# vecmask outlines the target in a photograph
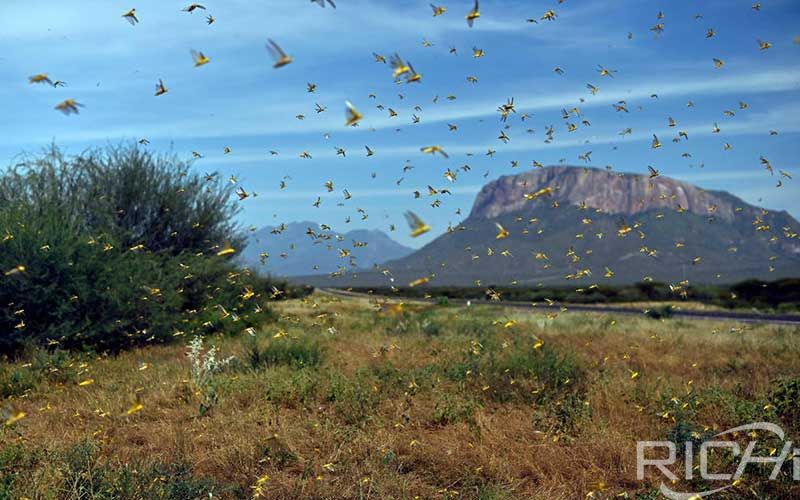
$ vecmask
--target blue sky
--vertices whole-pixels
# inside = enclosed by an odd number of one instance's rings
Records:
[[[531,169],[531,162],[585,164],[577,156],[591,150],[591,165],[645,174],[650,164],[666,175],[713,189],[726,189],[747,201],[800,216],[797,180],[786,180],[780,189],[758,161],[764,155],[777,168],[800,176],[800,44],[800,3],[792,0],[763,0],[760,12],[752,9],[753,0],[651,0],[481,1],[481,17],[471,30],[464,21],[472,0],[442,0],[448,12],[434,19],[427,0],[338,0],[336,10],[303,0],[206,0],[207,11],[181,12],[190,3],[167,0],[4,0],[0,10],[0,97],[5,106],[0,124],[0,165],[9,165],[20,152],[35,152],[53,141],[74,154],[88,147],[148,138],[151,151],[172,152],[187,160],[195,150],[205,156],[193,165],[199,171],[235,175],[243,188],[259,195],[244,201],[241,221],[247,227],[311,219],[339,230],[398,227],[392,236],[403,243],[419,247],[468,214],[476,192],[490,179]],[[374,62],[373,51],[388,57],[396,51],[423,75],[421,84],[394,84],[390,66]],[[435,228],[430,234],[412,241],[401,216],[411,208]],[[296,59],[291,65],[275,70],[264,45],[271,37]],[[503,126],[496,108],[514,96],[517,113],[510,116],[507,145],[497,139]],[[345,128],[344,101],[349,99],[365,116],[359,128]],[[68,97],[86,105],[79,115],[64,116],[52,108]],[[62,88],[28,84],[28,76],[43,72],[68,84]],[[436,209],[425,194],[428,185],[453,191]],[[560,111],[578,106],[584,116],[570,119],[579,129],[569,133]],[[424,156],[419,147],[440,144],[451,158]],[[189,52],[202,50],[212,62],[195,69]],[[554,22],[526,23],[552,8],[559,16]],[[141,23],[130,26],[120,15],[135,7]],[[152,94],[160,77],[170,90],[158,98]],[[630,113],[616,112],[611,104],[625,99]],[[554,142],[544,143],[546,126],[556,127]],[[673,144],[678,129],[688,132],[690,140]],[[661,138],[662,149],[649,148],[653,132]],[[599,75],[598,64],[615,71],[613,78]],[[460,172],[454,183],[442,176],[447,169]],[[376,105],[397,110],[399,117],[391,118]],[[666,27],[658,37],[649,29],[658,22]],[[757,39],[772,42],[772,49],[760,51]],[[472,58],[473,46],[485,50],[484,58]],[[305,91],[308,81],[318,84],[315,94]],[[726,61],[723,69],[714,68],[713,57]],[[337,157],[335,147],[346,148],[347,157]],[[323,184],[332,180],[336,189],[329,194]],[[281,190],[278,183],[287,175],[288,188]],[[623,138],[618,133],[627,127],[634,132]],[[458,132],[449,132],[447,123],[458,124]],[[591,96],[587,82],[601,89]],[[318,195],[323,199],[320,209],[312,206]],[[675,128],[668,127],[669,116],[678,121]],[[316,114],[315,102],[328,108]],[[367,159],[365,144],[376,152]],[[354,196],[344,201],[344,187]],[[712,134],[715,121],[722,132]],[[300,159],[305,150],[314,158]],[[717,34],[707,40],[709,27]],[[204,22],[209,13],[217,22]]]

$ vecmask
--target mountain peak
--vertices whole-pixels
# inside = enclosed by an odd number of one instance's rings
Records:
[[[471,213],[455,230],[447,232],[408,256],[382,264],[391,271],[395,283],[410,283],[422,276],[432,276],[438,286],[505,285],[537,286],[541,284],[579,286],[601,283],[631,283],[642,281],[721,283],[750,279],[775,279],[800,275],[800,224],[785,212],[773,212],[748,204],[728,192],[710,191],[666,177],[614,172],[595,168],[555,166],[499,178],[486,185],[477,196]],[[385,286],[389,280],[382,272],[362,270],[335,280],[338,286]],[[496,222],[506,230],[505,237],[499,238]],[[325,278],[315,283],[331,283]]]
[[[688,183],[661,176],[651,178],[647,175],[616,172],[597,168],[569,166],[551,166],[511,176],[504,176],[484,186],[477,196],[469,217],[492,218],[525,209],[532,202],[524,196],[548,188],[552,189],[551,197],[542,197],[559,203],[578,206],[582,205],[609,214],[633,215],[659,209],[670,209],[689,212],[701,215],[711,215],[727,221],[732,221],[737,210],[751,211],[755,208],[728,194],[704,190]]]

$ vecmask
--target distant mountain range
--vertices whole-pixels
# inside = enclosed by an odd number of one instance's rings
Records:
[[[261,274],[288,277],[321,273],[330,273],[342,269],[366,268],[409,255],[414,249],[401,245],[379,230],[354,230],[344,233],[338,233],[322,227],[317,223],[305,221],[287,224],[275,227],[271,226],[262,228],[249,236],[247,245],[240,257],[241,261]]]
[[[692,283],[728,283],[750,278],[771,279],[800,276],[800,224],[785,211],[769,211],[749,204],[724,191],[707,191],[687,183],[659,176],[653,177],[582,167],[556,166],[500,178],[484,186],[476,198],[470,215],[461,223],[417,251],[382,265],[388,272],[364,270],[333,277],[325,276],[302,277],[302,281],[319,286],[388,286],[390,273],[395,286],[405,286],[417,278],[428,277],[431,285],[566,285],[587,286],[592,283],[629,283],[646,280],[676,283],[687,279]],[[498,224],[508,231],[508,236],[498,240]]]

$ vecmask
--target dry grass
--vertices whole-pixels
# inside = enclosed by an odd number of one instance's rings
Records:
[[[224,355],[236,355],[234,364],[216,378],[217,405],[201,417],[183,345],[161,346],[124,353],[115,358],[76,356],[60,359],[40,353],[0,367],[0,384],[6,407],[27,415],[0,433],[0,498],[209,498],[250,498],[260,476],[264,498],[582,498],[591,492],[597,498],[627,493],[629,497],[655,498],[660,477],[635,480],[635,441],[664,438],[671,433],[721,429],[763,419],[779,423],[798,441],[798,423],[772,407],[776,379],[798,376],[800,339],[796,328],[624,317],[601,314],[561,314],[556,317],[486,306],[468,308],[409,305],[402,308],[314,295],[309,300],[280,303],[280,321],[267,325],[255,336],[213,338]],[[767,482],[756,471],[737,487],[735,495],[792,495],[800,490],[792,481]],[[126,412],[137,400],[144,408],[130,416]],[[688,491],[699,482],[674,485]]]

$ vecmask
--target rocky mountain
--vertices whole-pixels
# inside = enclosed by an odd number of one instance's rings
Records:
[[[663,282],[726,283],[750,278],[771,279],[800,275],[800,224],[785,211],[771,211],[750,205],[726,192],[710,191],[666,177],[612,172],[593,168],[558,166],[502,177],[486,185],[477,196],[470,215],[462,223],[414,253],[386,264],[399,286],[426,275],[432,285],[509,285],[567,285],[586,286],[593,283],[630,283],[650,279]],[[319,285],[354,286],[387,286],[386,274],[362,271],[333,279],[309,280]],[[509,233],[507,237],[498,239],[498,223]]]
[[[547,187],[553,190],[551,198],[560,204],[579,206],[584,203],[588,208],[596,209],[608,214],[633,215],[659,209],[675,209],[703,215],[711,215],[728,222],[734,219],[736,208],[757,209],[726,193],[705,191],[691,184],[660,176],[653,179],[646,176],[579,167],[557,166],[528,172],[514,176],[505,176],[486,185],[477,196],[470,217],[476,218],[492,218],[522,210],[530,203],[525,195]]]
[[[240,258],[242,262],[261,273],[287,277],[311,274],[336,272],[342,265],[347,269],[361,267],[366,268],[408,255],[414,250],[396,242],[380,230],[355,230],[344,233],[333,232],[313,222],[304,221],[287,224],[277,227],[265,227],[252,234]]]

